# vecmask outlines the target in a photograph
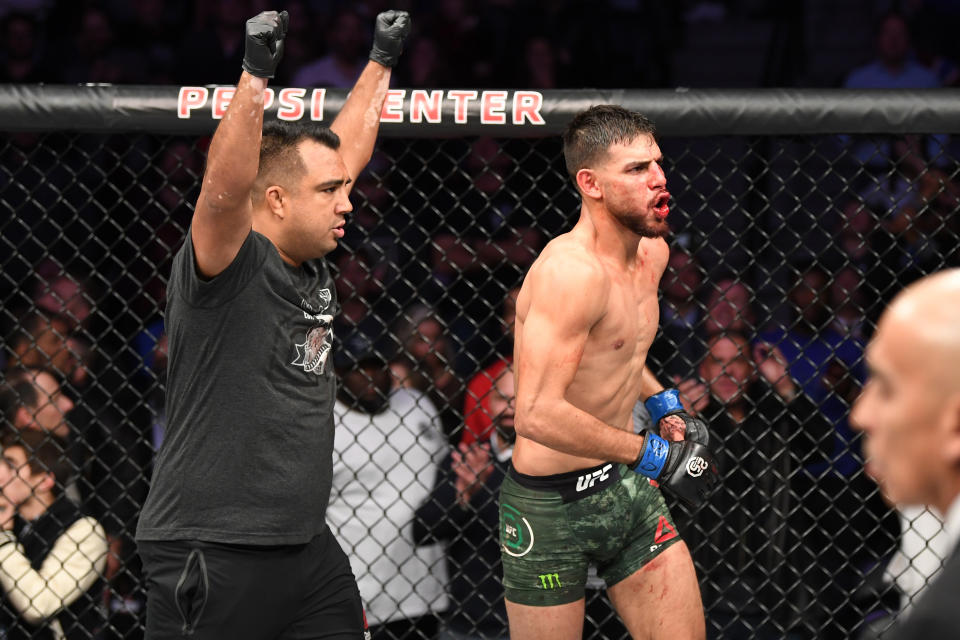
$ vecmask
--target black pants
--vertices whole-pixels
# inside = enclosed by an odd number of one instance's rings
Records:
[[[372,640],[431,640],[436,637],[440,623],[436,616],[429,614],[423,616],[407,619],[398,620],[377,625],[373,625],[369,628]]]
[[[194,640],[307,640],[322,639],[364,640],[365,624],[360,596],[348,560],[330,531],[326,530],[307,544],[269,547],[228,545],[196,541],[140,541],[139,548],[145,571],[147,588],[146,636],[147,640],[189,639]]]

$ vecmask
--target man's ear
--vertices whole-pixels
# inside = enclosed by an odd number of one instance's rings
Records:
[[[56,484],[56,480],[55,475],[51,472],[44,472],[42,475],[42,479],[36,487],[34,491],[52,492]]]
[[[31,412],[28,408],[21,406],[16,411],[13,417],[14,426],[18,429],[23,429],[28,427],[33,421],[33,416]]]
[[[281,219],[285,217],[284,205],[287,195],[283,187],[276,185],[270,185],[265,191],[265,202],[271,214]]]
[[[598,199],[602,198],[602,190],[597,180],[597,175],[593,170],[584,168],[579,170],[576,175],[576,183],[579,189],[584,196],[594,199]]]
[[[947,398],[942,415],[939,436],[941,440],[942,451],[952,465],[960,467],[960,392],[956,392]]]

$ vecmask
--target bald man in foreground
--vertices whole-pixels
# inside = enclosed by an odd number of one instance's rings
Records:
[[[941,513],[950,548],[941,573],[922,591],[912,611],[884,638],[890,640],[957,637],[960,626],[960,483],[960,269],[950,269],[923,278],[902,291],[883,314],[865,356],[871,375],[852,411],[853,426],[864,432],[868,474],[878,483],[886,500],[896,506],[925,505]]]

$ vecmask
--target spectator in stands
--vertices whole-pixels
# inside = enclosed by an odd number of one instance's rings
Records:
[[[498,346],[496,359],[471,378],[466,389],[463,408],[464,420],[464,429],[460,439],[461,444],[469,445],[477,441],[484,442],[491,436],[495,418],[497,414],[489,404],[497,397],[494,392],[495,382],[509,368],[513,355],[513,333],[516,314],[516,301],[519,294],[519,286],[510,289],[504,299],[499,323],[496,328],[504,337],[503,344]]]
[[[87,322],[92,310],[93,301],[84,278],[76,276],[66,271],[54,261],[48,259],[36,268],[37,281],[33,288],[32,297],[33,304],[41,311],[67,320],[73,329],[86,326]]]
[[[832,240],[828,250],[821,255],[822,264],[832,271],[848,268],[854,269],[863,276],[860,296],[861,314],[864,320],[870,323],[875,322],[888,289],[896,288],[896,274],[884,265],[885,241],[877,236],[885,232],[878,223],[876,214],[858,197],[850,196],[841,199],[836,220],[832,227]]]
[[[62,442],[66,459],[79,473],[72,476],[64,489],[64,495],[93,515],[106,527],[111,552],[107,560],[106,577],[111,580],[124,564],[132,562],[134,548],[131,534],[135,518],[146,492],[146,473],[149,458],[140,451],[143,442],[130,427],[117,427],[94,416],[89,424],[75,429],[71,418],[76,415],[74,402],[62,389],[57,377],[48,370],[23,368],[7,372],[0,397],[0,408],[7,424],[16,431],[34,431],[55,436]]]
[[[316,48],[318,44],[317,31],[323,28],[324,24],[315,19],[314,11],[311,3],[304,0],[289,0],[283,5],[289,16],[288,29],[284,42],[283,63],[276,71],[276,82],[278,86],[296,86],[294,79],[296,72],[310,62],[316,55]]]
[[[388,328],[385,323],[385,313],[381,312],[381,301],[390,266],[384,261],[378,261],[375,253],[364,246],[354,252],[341,251],[335,258],[336,271],[335,282],[340,309],[334,321],[335,335],[346,337],[357,331],[371,341],[379,341],[386,335]]]
[[[126,23],[119,28],[118,38],[119,44],[125,48],[139,50],[144,64],[140,76],[135,80],[154,84],[173,84],[173,68],[179,37],[187,20],[184,3],[161,0],[138,0],[130,5]]]
[[[457,177],[447,183],[445,196],[456,200],[434,199],[429,208],[438,211],[451,210],[438,218],[428,214],[421,223],[434,230],[423,259],[429,264],[431,284],[426,292],[449,325],[450,332],[466,349],[458,350],[455,365],[456,372],[465,377],[473,374],[480,363],[486,360],[490,346],[477,339],[484,334],[482,326],[497,301],[501,300],[505,290],[515,284],[532,263],[544,241],[528,207],[522,206],[516,192],[507,186],[517,172],[516,160],[498,141],[490,137],[482,137],[473,141],[465,158],[459,165]]]
[[[438,623],[437,615],[448,607],[444,587],[447,580],[441,545],[416,546],[413,534],[414,511],[429,495],[437,468],[447,453],[446,441],[440,426],[439,415],[428,397],[415,389],[401,388],[392,391],[389,369],[379,350],[364,340],[346,344],[336,353],[335,364],[340,381],[335,409],[335,434],[332,490],[326,518],[350,560],[374,640],[434,637]]]
[[[867,186],[861,194],[865,202],[875,209],[886,213],[881,217],[884,234],[879,239],[887,244],[874,243],[878,248],[888,254],[883,256],[889,268],[895,266],[898,276],[897,286],[903,286],[925,274],[940,268],[945,264],[954,266],[960,260],[956,239],[960,230],[954,214],[960,206],[960,186],[951,173],[936,167],[925,159],[917,136],[910,135],[895,139],[893,146],[897,163],[897,172],[887,180]]]
[[[404,56],[400,71],[403,79],[399,86],[407,86],[417,88],[447,88],[453,85],[448,63],[436,41],[429,37],[422,36],[412,40],[408,51]]]
[[[367,62],[367,53],[369,49],[368,34],[363,17],[352,7],[345,5],[333,16],[325,41],[329,46],[329,54],[299,68],[293,75],[293,86],[304,87],[348,88],[353,86]]]
[[[823,417],[833,427],[822,442],[828,455],[823,459],[807,466],[795,489],[804,495],[809,512],[816,515],[816,525],[808,540],[820,546],[821,566],[831,566],[831,571],[818,577],[822,593],[817,597],[820,619],[831,625],[832,633],[850,635],[863,618],[848,597],[862,582],[862,576],[891,550],[897,528],[896,515],[880,501],[874,488],[864,475],[860,445],[849,424],[849,411],[865,377],[863,358],[865,337],[850,329],[841,334],[832,326],[839,317],[850,327],[857,327],[857,291],[864,287],[859,270],[841,268],[829,273],[816,261],[798,264],[796,280],[789,293],[790,310],[795,314],[788,326],[762,333],[761,339],[777,346],[785,356],[791,376],[815,404],[817,415]],[[847,522],[845,535],[827,535],[832,522]]]
[[[69,43],[57,58],[63,61],[63,66],[59,70],[61,81],[68,83],[111,83],[116,84],[133,82],[143,71],[145,64],[139,51],[120,47],[116,40],[117,29],[114,21],[109,13],[96,5],[86,5],[80,15]]]
[[[190,85],[223,84],[234,84],[237,79],[237,69],[241,68],[244,51],[244,24],[248,17],[254,14],[250,0],[216,0],[209,3],[198,3],[198,8],[205,7],[210,10],[209,23],[205,21],[192,25],[192,30],[180,44],[174,64],[173,73],[175,82]]]
[[[761,336],[763,340],[777,346],[789,362],[790,374],[829,421],[838,428],[837,438],[829,444],[836,447],[837,464],[845,475],[857,472],[861,465],[856,456],[857,452],[850,450],[852,438],[846,419],[851,401],[858,391],[864,375],[862,360],[864,341],[853,332],[838,333],[830,326],[840,308],[833,309],[828,305],[834,274],[829,275],[817,262],[800,263],[796,280],[789,293],[790,310],[796,315],[787,327],[765,332]],[[859,289],[860,278],[855,271],[840,277],[840,284],[833,288],[836,302],[845,308],[842,312],[852,326],[857,324],[855,319],[849,317],[849,312],[858,312],[848,304],[848,299],[855,295],[853,290]],[[852,291],[846,292],[842,287],[849,287]]]
[[[514,440],[515,386],[512,368],[507,364],[491,382],[491,387],[486,396],[491,428],[483,433],[480,439],[469,444],[463,441],[450,454],[438,472],[435,486],[430,496],[417,511],[414,526],[414,537],[418,544],[444,543],[451,581],[448,590],[453,601],[444,621],[444,631],[437,637],[443,640],[506,640],[509,634],[500,578],[502,573],[499,543],[499,489],[511,458]]]
[[[71,372],[62,371],[66,382],[76,388],[83,387],[87,382],[96,357],[91,345],[92,341],[91,328],[94,319],[91,315],[94,303],[92,288],[86,278],[67,271],[54,261],[47,259],[36,268],[37,281],[32,288],[31,305],[42,314],[66,321],[69,328],[69,334],[66,340],[67,351],[76,359],[76,365]]]
[[[495,39],[472,9],[471,4],[465,0],[437,0],[435,10],[425,17],[423,34],[436,42],[450,69],[456,70],[459,78],[457,84],[483,87],[492,86],[495,70],[492,47],[486,43],[495,43]]]
[[[48,370],[54,375],[66,380],[71,380],[81,365],[77,353],[70,343],[72,328],[71,323],[63,316],[36,311],[26,315],[7,344],[9,350],[8,367],[23,367]]]
[[[709,286],[709,290],[703,322],[703,328],[708,336],[728,332],[738,332],[748,336],[755,331],[755,316],[751,303],[753,293],[746,283],[730,275],[720,275]]]
[[[0,33],[2,37],[0,44],[0,83],[22,83],[27,84],[50,81],[43,66],[44,54],[41,38],[41,25],[35,17],[27,13],[11,12],[0,19]]]
[[[5,540],[0,549],[0,581],[6,606],[2,613],[13,613],[13,618],[0,622],[6,639],[39,638],[93,639],[101,630],[103,620],[100,609],[102,577],[107,555],[107,543],[103,528],[93,517],[83,515],[76,505],[64,497],[63,490],[69,479],[72,468],[64,453],[65,444],[55,436],[31,430],[6,433],[2,439],[2,462],[0,466],[0,535]]]
[[[390,364],[394,386],[400,388],[412,388],[428,395],[440,413],[444,433],[451,438],[459,438],[458,431],[463,423],[460,409],[463,405],[462,383],[453,370],[454,347],[446,326],[437,314],[426,305],[416,304],[403,311],[392,332],[401,348]]]
[[[866,310],[868,303],[862,274],[857,267],[848,265],[833,272],[833,278],[829,286],[828,301],[831,312],[830,330],[842,337],[848,337],[860,344],[865,344],[867,331],[865,325]]]
[[[915,60],[911,46],[910,28],[904,16],[896,12],[887,12],[878,22],[875,33],[876,57],[872,62],[852,70],[844,82],[845,88],[858,89],[914,89],[935,88],[942,85],[934,73]],[[873,139],[857,143],[852,152],[859,163],[875,172],[889,170],[891,161],[895,161],[896,156],[888,139]],[[932,160],[945,161],[946,136],[937,135],[928,137],[925,147],[926,156]]]
[[[515,79],[512,86],[523,88],[542,90],[558,89],[561,85],[560,78],[560,64],[557,53],[553,44],[547,37],[541,35],[529,38],[525,43],[523,49],[523,64],[515,66]]]
[[[784,630],[765,623],[769,613],[786,628],[795,623],[789,611],[780,609],[784,600],[803,605],[802,570],[816,559],[803,555],[815,551],[800,545],[799,536],[807,527],[791,487],[802,466],[823,455],[819,444],[830,435],[830,427],[789,374],[783,354],[773,345],[754,345],[739,332],[716,333],[709,339],[707,355],[699,366],[699,376],[709,388],[709,400],[700,412],[711,427],[711,442],[724,475],[720,489],[711,497],[709,513],[701,512],[683,533],[704,576],[703,592],[709,638],[784,638]]]
[[[5,374],[3,406],[3,413],[8,425],[17,430],[29,429],[52,434],[66,441],[70,436],[71,429],[66,415],[75,407],[73,401],[63,393],[58,379],[46,369],[34,369],[22,368],[9,371]]]
[[[913,56],[910,28],[904,16],[897,12],[888,12],[881,17],[877,24],[874,36],[875,51],[876,57],[867,64],[852,70],[845,81],[845,86],[849,88],[932,88],[940,86],[934,74],[917,62]]]
[[[21,417],[10,422],[18,427],[45,428],[68,440],[71,461],[79,472],[68,489],[67,494],[98,519],[107,531],[111,553],[106,576],[111,579],[119,571],[121,562],[130,562],[134,554],[132,534],[137,515],[146,495],[146,475],[151,457],[132,421],[118,409],[124,390],[109,384],[110,394],[106,398],[103,387],[110,378],[105,375],[95,376],[97,385],[92,385],[94,376],[79,379],[75,374],[77,367],[76,347],[68,346],[66,335],[70,323],[61,316],[47,316],[37,313],[22,327],[32,333],[20,333],[11,345],[15,355],[14,363],[44,372],[29,376],[37,390],[39,404],[18,413]],[[61,380],[71,381],[67,387],[61,387]],[[28,421],[24,415],[37,415]]]
[[[661,281],[662,295],[660,310],[659,334],[650,349],[651,366],[662,376],[672,378],[677,375],[683,378],[691,377],[694,370],[704,355],[706,338],[701,320],[700,293],[702,282],[702,275],[696,257],[681,247],[671,247],[667,269]],[[716,313],[718,303],[716,299],[713,304]]]
[[[960,4],[949,0],[914,0],[907,4],[911,23],[914,27],[914,32],[923,36],[915,38],[918,60],[936,74],[943,86],[960,86],[960,46],[957,42],[956,35],[960,30]]]

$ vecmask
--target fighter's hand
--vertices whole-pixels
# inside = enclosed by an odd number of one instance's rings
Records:
[[[655,481],[663,488],[674,494],[690,506],[696,506],[707,500],[719,481],[719,471],[713,455],[705,445],[694,441],[669,442],[650,432],[645,432],[640,454],[632,466],[634,471]]]
[[[386,67],[391,67],[395,66],[403,50],[404,43],[411,30],[411,22],[409,14],[405,11],[389,10],[379,14],[376,19],[374,41],[369,58],[374,61]]]
[[[244,70],[252,75],[263,78],[273,78],[278,64],[282,56],[289,18],[287,11],[265,11],[250,19],[246,22],[245,39],[245,51],[242,65]]]
[[[704,421],[689,414],[681,403],[678,389],[667,389],[661,392],[649,397],[644,403],[651,417],[653,424],[657,425],[663,438],[674,442],[686,440],[698,443],[705,446],[709,446],[709,432]]]

